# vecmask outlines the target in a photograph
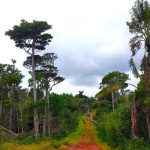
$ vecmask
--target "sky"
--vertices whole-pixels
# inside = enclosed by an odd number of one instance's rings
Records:
[[[23,67],[23,62],[28,55],[23,50],[16,48],[14,42],[9,37],[5,36],[5,31],[9,30],[15,25],[19,25],[21,20],[24,19],[30,22],[33,20],[46,21],[53,27],[49,32],[53,37],[52,42],[46,48],[46,52],[53,52],[57,54],[58,58],[55,63],[59,70],[59,74],[65,78],[63,82],[54,87],[53,92],[78,94],[79,91],[84,91],[84,95],[93,96],[100,90],[98,88],[101,81],[102,77],[112,71],[118,71],[128,73],[131,79],[129,82],[136,85],[139,81],[134,78],[129,67],[129,61],[131,54],[129,46],[129,40],[132,36],[129,32],[126,22],[130,20],[130,11],[135,0],[63,0],[12,0],[14,1],[6,0],[2,0],[0,6],[0,19],[1,17],[0,26],[0,63],[10,63],[12,58],[17,60],[16,66],[22,72],[25,77],[22,84],[23,88],[28,86],[27,80],[29,79],[28,70]],[[142,53],[139,53],[136,57],[136,61],[139,67],[141,59]]]

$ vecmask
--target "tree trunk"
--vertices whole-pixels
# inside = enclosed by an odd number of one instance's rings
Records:
[[[13,131],[12,130],[12,112],[13,114],[12,106],[10,106],[9,117],[9,130]]]
[[[115,102],[114,93],[112,93],[112,108],[113,112],[115,108]]]
[[[150,110],[144,110],[147,124],[148,134],[149,140],[150,142]]]
[[[48,90],[46,89],[45,101],[44,112],[43,125],[43,133],[44,135],[48,135],[48,101],[49,97],[48,94]]]
[[[143,65],[144,73],[144,77],[147,82],[148,82],[150,88],[150,60],[149,56],[144,55],[142,63]],[[147,111],[146,109],[144,110],[146,119],[148,132],[149,140],[150,142],[150,112],[149,107]],[[147,94],[147,97],[149,97],[149,91]]]
[[[148,56],[144,55],[142,62],[144,72],[144,76],[145,80],[149,83],[150,86],[150,64],[149,66],[150,62],[150,58]]]
[[[9,115],[9,130],[13,131],[12,130],[12,114],[13,112],[12,107],[12,103],[11,94],[12,96],[11,91],[11,87],[7,87],[9,88],[8,94],[8,98],[9,98],[11,102],[10,102]]]
[[[135,102],[134,102],[131,107],[131,122],[132,126],[131,127],[131,135],[133,139],[136,139],[138,136],[138,115],[136,106]]]
[[[38,139],[39,137],[39,120],[38,115],[37,100],[36,86],[35,75],[35,69],[34,54],[34,44],[33,42],[32,55],[32,79],[33,85],[32,83],[33,88],[33,92],[34,102],[34,125],[35,135],[35,139]]]
[[[0,97],[0,119],[1,121],[2,114],[2,110],[3,106],[2,99]]]
[[[50,137],[51,131],[51,124],[50,115],[49,104],[50,104],[49,101],[50,103],[49,98],[49,93],[47,93],[47,133]]]
[[[45,107],[44,105],[44,109],[43,122],[43,135],[46,136],[46,116]]]
[[[20,108],[20,118],[21,130],[22,134],[24,132],[23,119],[23,112],[21,108],[21,105]]]
[[[16,118],[17,128],[15,132],[17,131],[17,133],[20,133],[20,129],[19,118],[19,114],[16,110]]]

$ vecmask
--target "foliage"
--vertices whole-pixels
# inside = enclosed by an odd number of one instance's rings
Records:
[[[36,104],[37,102],[37,93],[36,88],[35,69],[35,54],[36,52],[45,50],[46,45],[49,45],[49,41],[50,43],[52,38],[51,34],[47,33],[44,33],[48,30],[51,29],[51,25],[50,25],[45,21],[37,21],[33,20],[31,23],[24,20],[21,20],[21,22],[19,26],[17,25],[13,26],[13,29],[11,30],[6,31],[5,34],[6,35],[10,36],[10,39],[13,39],[15,43],[16,47],[18,47],[24,50],[31,56],[32,60],[32,77],[33,95],[33,99],[35,104],[34,107],[34,120],[33,118],[34,124],[35,138],[38,139],[39,137],[39,122],[38,109]]]
[[[150,97],[144,100],[144,109],[146,110],[150,110]]]
[[[106,75],[102,78],[102,82],[99,84],[104,86],[103,87],[114,84],[117,82],[125,82],[129,79],[129,75],[126,74],[118,71],[115,71],[111,72]]]
[[[131,138],[131,122],[130,118],[131,118],[130,110],[131,102],[130,97],[131,99],[132,95],[128,97],[126,96],[121,96],[119,101],[119,105],[115,111],[114,112],[110,112],[109,110],[111,106],[109,105],[109,101],[107,100],[102,100],[99,102],[101,107],[100,106],[99,111],[97,108],[97,114],[96,118],[98,119],[98,123],[96,127],[97,138],[101,141],[104,142],[108,143],[110,146],[118,150],[131,150],[135,149],[140,150],[147,150],[149,149],[149,145],[146,143],[147,139],[146,123],[143,111],[139,109],[139,130],[140,138],[133,140]]]
[[[128,85],[126,83],[127,80],[129,80],[129,75],[118,71],[114,71],[109,73],[103,77],[101,82],[100,85],[100,89],[103,89],[98,93],[96,95],[97,98],[102,98],[112,93],[115,93],[117,91],[118,93],[120,89],[122,93],[123,91]]]
[[[15,68],[15,67],[14,65],[4,64],[0,64],[0,84],[4,86],[9,85],[9,86],[16,85],[18,86],[20,84],[23,77],[23,76],[19,70]]]
[[[145,43],[145,49],[149,54],[149,35],[150,31],[149,27],[150,23],[150,5],[148,1],[146,0],[137,0],[132,8],[131,13],[131,21],[129,22],[127,22],[128,28],[129,26],[129,31],[134,34],[135,34],[135,38],[134,36],[130,41],[130,45],[132,53],[133,57],[140,48],[141,50],[141,42],[144,41]]]
[[[76,143],[80,138],[83,130],[83,118],[84,120],[85,116],[80,116],[79,119],[79,123],[78,125],[73,132],[68,132],[67,137],[59,138],[51,138],[41,137],[38,142],[33,138],[32,137],[24,139],[17,141],[12,141],[8,142],[8,141],[2,144],[0,144],[0,149],[5,150],[10,149],[10,148],[14,150],[21,150],[19,149],[26,150],[53,150],[57,148],[62,148],[68,145]]]
[[[138,70],[136,66],[132,57],[131,58],[129,62],[130,67],[132,71],[132,72],[136,78],[140,77]]]
[[[51,114],[50,116],[51,118],[51,135],[54,136],[63,136],[67,134],[67,132],[68,132],[76,127],[78,123],[78,121],[77,117],[74,116],[73,112],[71,112],[71,110],[67,107],[66,102],[67,104],[66,100],[63,95],[51,94],[49,98],[50,98],[50,105],[49,103],[50,107],[49,106]]]
[[[100,99],[112,93],[113,92],[114,92],[120,89],[124,86],[124,83],[120,82],[120,83],[115,82],[117,83],[114,83],[112,86],[112,84],[107,87],[103,88],[100,92],[96,94],[96,97]]]
[[[122,143],[123,143],[125,138],[129,138],[130,132],[130,111],[129,106],[123,105],[119,105],[121,106],[117,108],[116,111],[108,113],[104,113],[100,118],[98,121],[97,129],[98,135],[100,139],[106,142],[113,147],[117,147],[118,146]],[[126,120],[125,122],[123,121]]]
[[[146,0],[137,0],[131,10],[131,21],[129,22],[127,22],[128,28],[129,26],[129,31],[135,36],[131,38],[129,42],[131,51],[132,53],[131,59],[129,63],[130,63],[130,66],[135,76],[135,77],[139,77],[139,74],[134,63],[133,56],[135,56],[139,50],[144,48],[144,52],[145,51],[143,59],[144,59],[144,57],[148,55],[149,58],[150,56],[150,28],[149,30],[150,22],[150,5],[148,1]],[[144,65],[143,63],[142,65]]]
[[[124,145],[122,145],[122,148],[118,148],[118,149],[133,150],[149,150],[150,148],[150,147],[147,143],[146,145],[143,139],[144,138],[140,138],[138,139],[133,140],[129,139],[125,140]]]
[[[145,109],[149,108],[149,104],[150,88],[148,82],[142,77],[139,83],[138,84],[137,88],[135,92],[135,100],[138,110],[139,114],[138,116],[139,120],[138,118],[139,122],[138,120],[139,132],[139,137],[144,139],[146,142],[148,138],[147,128],[145,114]]]
[[[150,90],[149,85],[147,81],[145,79],[141,78],[141,79],[137,86],[137,90],[135,91],[135,95],[136,95],[135,99],[137,102],[138,105],[139,103],[142,107],[144,100],[144,98],[145,100],[147,96],[148,98]]]
[[[51,24],[50,26],[46,21],[39,21],[33,20],[33,22],[28,22],[25,20],[21,20],[21,22],[19,26],[17,25],[14,26],[12,30],[7,30],[5,34],[9,36],[11,36],[9,37],[15,41],[16,48],[17,47],[18,47],[22,49],[26,49],[27,52],[30,53],[29,51],[33,48],[33,44],[36,50],[44,50],[46,45],[48,45],[50,41],[51,43],[52,36],[49,34],[44,32],[52,28]]]
[[[99,119],[103,116],[103,114],[107,113],[111,111],[111,101],[107,100],[100,100],[102,101],[98,101],[95,103],[96,107],[95,105],[96,109],[96,115],[97,113],[96,118]]]

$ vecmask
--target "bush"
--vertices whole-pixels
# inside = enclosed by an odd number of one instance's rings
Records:
[[[128,106],[124,105],[121,105],[113,112],[103,114],[98,121],[97,129],[98,133],[98,137],[102,139],[105,143],[106,142],[113,147],[117,147],[118,146],[122,143],[124,143],[124,140],[127,138],[129,138],[130,132],[130,110]]]
[[[149,150],[150,149],[150,145],[146,145],[144,142],[143,138],[138,138],[140,139],[132,140],[130,139],[125,141],[125,143],[122,147],[121,150]]]
[[[105,108],[102,109],[97,118],[100,118],[98,119],[97,130],[98,138],[102,140],[101,141],[108,143],[111,147],[116,148],[118,149],[116,150],[148,150],[150,149],[150,145],[149,145],[144,142],[144,138],[140,138],[135,140],[132,140],[130,136],[131,134],[131,123],[130,108],[130,104],[128,104],[123,102],[121,103],[120,103],[118,107],[114,112],[109,112],[105,110],[107,109]],[[142,119],[143,114],[139,113],[139,117],[140,119],[139,123],[140,129],[140,135],[142,135],[144,132],[145,128],[143,127],[142,126],[145,118],[143,117]],[[108,106],[104,106],[106,107]],[[104,109],[105,111],[103,111]],[[141,133],[142,131],[142,134]]]
[[[67,105],[67,103],[69,100],[63,95],[52,94],[51,96],[50,94],[50,111],[51,109],[50,115],[51,121],[50,119],[51,129],[51,136],[56,137],[63,137],[67,135],[68,133],[69,132],[77,127],[79,120],[78,122],[78,117],[71,111]]]

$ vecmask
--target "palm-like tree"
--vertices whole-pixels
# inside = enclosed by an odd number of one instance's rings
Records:
[[[128,28],[129,26],[129,30],[134,36],[134,37],[130,39],[129,43],[132,54],[131,58],[129,62],[131,68],[135,77],[140,77],[140,76],[134,62],[133,58],[137,53],[140,50],[144,50],[144,55],[141,64],[141,71],[143,71],[143,76],[144,80],[148,83],[148,87],[150,88],[150,5],[148,1],[146,0],[137,0],[132,8],[131,13],[131,22],[127,22]],[[137,115],[138,117],[137,112],[135,102],[133,102],[132,107],[132,111],[130,112],[136,112],[136,113],[131,114],[132,118],[131,117],[132,123],[132,137],[134,138],[138,136],[137,121],[138,120]],[[144,111],[146,115],[147,125],[148,129],[149,139],[150,141],[150,111],[146,111],[149,110],[150,110],[150,109],[145,109],[144,107]],[[150,93],[148,92],[147,91],[146,96],[150,96]],[[147,117],[148,115],[148,119]]]
[[[130,66],[133,72],[136,77],[139,77],[139,74],[135,65],[133,58],[137,53],[140,50],[144,50],[144,54],[142,63],[141,64],[141,68],[144,72],[144,75],[148,81],[148,79],[147,76],[150,75],[150,69],[149,71],[150,66],[148,66],[148,65],[150,61],[150,5],[147,0],[137,0],[132,8],[131,15],[131,22],[127,22],[128,28],[129,26],[129,30],[133,35],[134,33],[134,37],[131,38],[129,42],[130,46],[130,47],[132,54],[130,61],[129,60]],[[149,81],[150,83],[150,80]]]

